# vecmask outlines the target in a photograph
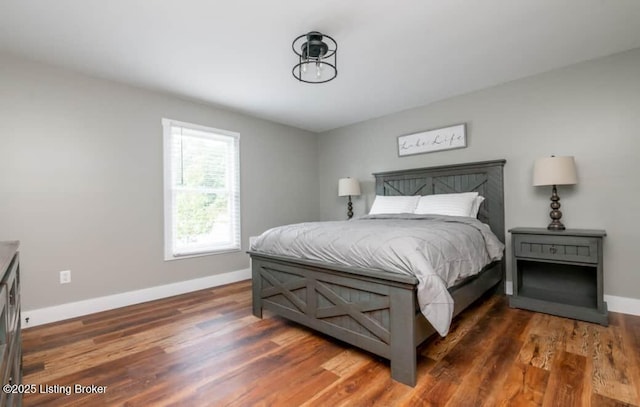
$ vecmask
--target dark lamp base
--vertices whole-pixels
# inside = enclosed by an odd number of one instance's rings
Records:
[[[549,214],[552,220],[547,228],[548,230],[559,231],[566,229],[560,220],[562,217],[562,213],[560,210],[560,198],[557,193],[556,185],[553,185],[552,191],[551,202],[550,206],[551,210]]]
[[[566,229],[564,225],[561,222],[557,221],[557,223],[555,220],[548,225],[547,229],[550,230],[559,231],[564,230]]]

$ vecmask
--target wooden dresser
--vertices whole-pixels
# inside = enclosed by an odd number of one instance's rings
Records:
[[[0,406],[22,406],[22,390],[19,386],[22,382],[22,358],[21,337],[20,294],[19,255],[18,251],[19,241],[0,242],[0,355],[1,359],[0,372],[3,387],[0,391]]]

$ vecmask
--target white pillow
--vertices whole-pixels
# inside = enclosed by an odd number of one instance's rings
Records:
[[[469,192],[465,193],[427,195],[421,197],[415,210],[414,214],[430,214],[454,216],[462,216],[469,217],[471,213],[474,202],[479,193],[476,192]]]
[[[373,204],[370,210],[369,214],[390,214],[413,213],[421,196],[376,196]]]
[[[477,218],[480,206],[485,199],[483,196],[477,196],[474,200],[472,206],[471,211],[469,215],[471,217]]]

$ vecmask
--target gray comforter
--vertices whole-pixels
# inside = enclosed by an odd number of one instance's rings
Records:
[[[418,280],[418,300],[422,312],[440,335],[445,336],[448,332],[453,312],[453,300],[447,289],[462,279],[477,273],[486,265],[502,258],[504,246],[485,224],[473,218],[444,216],[403,214],[399,215],[369,215],[348,221],[314,222],[287,225],[268,230],[252,242],[251,247],[253,251],[318,261],[339,265],[383,270],[389,272],[414,275]]]

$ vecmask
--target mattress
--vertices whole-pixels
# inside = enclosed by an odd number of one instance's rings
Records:
[[[309,222],[282,226],[270,229],[251,242],[251,251],[315,261],[334,265],[381,270],[387,272],[414,275],[418,280],[417,293],[420,310],[441,336],[447,335],[453,313],[453,300],[447,289],[479,272],[488,264],[502,258],[505,246],[491,231],[489,226],[474,218],[466,217],[402,214],[398,215],[368,215],[347,221]]]

